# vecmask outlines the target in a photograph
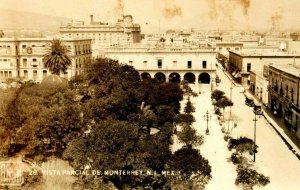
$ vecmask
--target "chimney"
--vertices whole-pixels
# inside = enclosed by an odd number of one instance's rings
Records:
[[[90,23],[91,23],[95,22],[93,20],[93,15],[90,15]]]

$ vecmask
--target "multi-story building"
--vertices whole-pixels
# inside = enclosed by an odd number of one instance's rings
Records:
[[[250,74],[250,85],[249,89],[257,98],[257,99],[265,105],[268,105],[268,76],[265,71],[259,70],[261,71],[251,71]]]
[[[105,56],[114,59],[119,60],[119,62],[127,64],[132,66],[140,72],[142,78],[156,78],[160,80],[178,82],[186,79],[189,83],[210,84],[215,78],[216,64],[215,51],[211,48],[194,48],[168,48],[127,48],[126,49],[120,48],[108,48],[105,52]]]
[[[286,66],[280,65],[269,65],[269,89],[268,106],[276,117],[283,118],[285,123],[287,124],[288,129],[296,133],[299,139],[300,139],[300,90],[300,67],[293,65]]]
[[[139,43],[141,39],[141,33],[140,25],[133,23],[133,17],[130,15],[124,15],[122,19],[120,19],[115,23],[95,22],[92,14],[91,17],[90,22],[78,21],[80,22],[71,22],[64,25],[60,27],[60,32],[64,37],[77,38],[91,38],[92,40],[93,56],[98,56],[104,48],[111,46],[121,45],[126,44]]]
[[[43,78],[51,74],[45,66],[44,68],[43,57],[47,51],[50,47],[50,43],[52,39],[48,38],[0,38],[0,81],[5,81],[10,78],[12,79],[14,78],[20,80],[32,80],[38,82],[42,81]],[[69,79],[73,76],[83,71],[84,64],[85,64],[91,61],[91,39],[62,39],[64,45],[67,46],[72,62],[72,64],[69,68],[66,73],[62,73],[61,75]]]
[[[300,54],[290,54],[285,52],[279,51],[241,51],[237,52],[233,51],[229,51],[229,55],[228,68],[229,72],[235,77],[236,77],[237,82],[239,82],[245,84],[249,84],[250,82],[250,71],[256,71],[263,70],[264,65],[267,65],[271,63],[281,65],[285,65],[290,64],[299,63],[300,59]]]

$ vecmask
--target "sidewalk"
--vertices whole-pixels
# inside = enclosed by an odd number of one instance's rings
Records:
[[[273,128],[282,139],[288,147],[298,158],[300,161],[300,142],[297,137],[296,134],[288,130],[282,119],[276,118],[274,116],[271,112],[267,107],[263,105],[262,107],[263,109],[263,115],[266,120]],[[252,96],[253,100],[254,99],[258,102],[260,102],[257,97],[252,94],[252,93],[248,91],[248,94]]]
[[[232,78],[231,76],[220,63],[217,63],[219,69],[220,67],[221,70],[228,78],[232,83],[233,84],[235,85],[233,86],[241,86],[241,84],[236,83]]]

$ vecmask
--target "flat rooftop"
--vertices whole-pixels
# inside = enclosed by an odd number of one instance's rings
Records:
[[[270,65],[270,67],[272,67],[278,70],[280,70],[289,74],[300,78],[300,65],[295,65],[290,64],[286,65]]]

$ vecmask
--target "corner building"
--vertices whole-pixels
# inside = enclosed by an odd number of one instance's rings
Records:
[[[17,79],[22,81],[26,81],[31,80],[36,82],[40,82],[47,76],[51,74],[48,69],[44,67],[43,58],[47,51],[50,47],[50,42],[54,39],[48,38],[0,38],[0,81],[4,82],[9,79]],[[61,73],[61,76],[69,79],[77,74],[83,72],[84,65],[90,63],[92,58],[91,55],[92,54],[91,45],[91,39],[61,39],[63,43],[67,47],[69,51],[69,55],[71,58],[72,64],[65,73]]]

